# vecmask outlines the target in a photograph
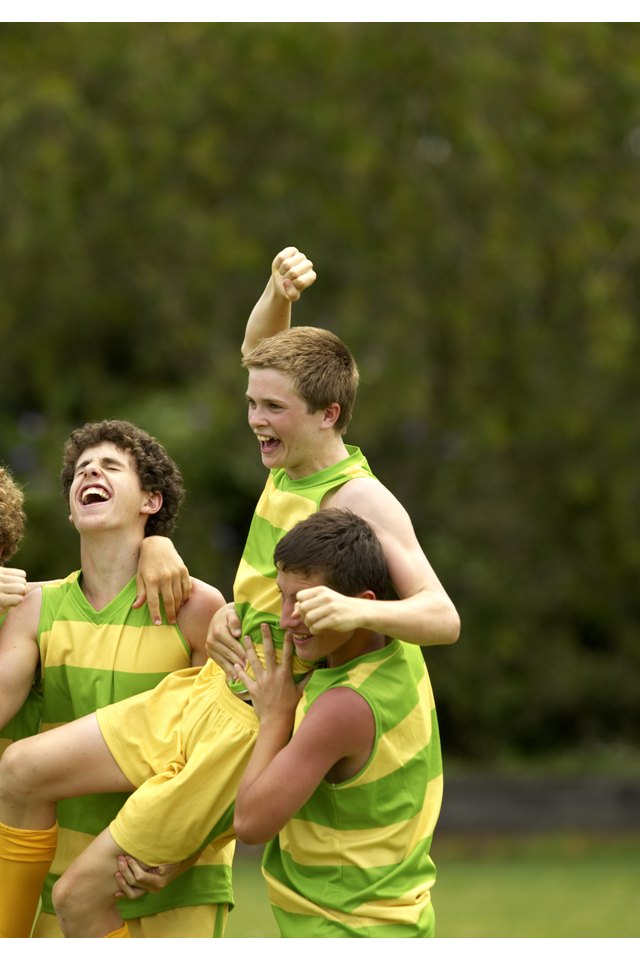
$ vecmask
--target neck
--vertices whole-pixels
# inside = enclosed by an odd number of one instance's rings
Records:
[[[334,667],[339,666],[366,654],[384,648],[390,641],[385,635],[365,630],[356,630],[343,645],[328,656],[327,661],[327,667]]]
[[[120,530],[111,535],[83,536],[81,543],[81,559],[82,575],[80,586],[87,599],[96,610],[102,609],[117,595],[136,573],[138,564],[142,539],[137,535],[126,535]]]
[[[293,479],[300,479],[317,473],[340,462],[348,457],[349,453],[340,435],[335,435],[329,439],[326,444],[307,460],[294,468],[286,470],[287,475]]]

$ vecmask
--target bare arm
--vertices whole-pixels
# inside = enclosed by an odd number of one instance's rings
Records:
[[[194,578],[193,577],[191,594],[188,601],[182,606],[178,614],[177,622],[192,651],[192,666],[202,666],[207,660],[206,644],[208,627],[213,616],[219,609],[224,607],[225,601],[221,592],[212,586]]]
[[[337,688],[323,693],[310,707],[294,736],[290,739],[299,691],[291,676],[292,645],[285,639],[283,661],[277,666],[269,634],[263,632],[266,666],[263,670],[247,637],[249,658],[256,680],[239,670],[238,675],[248,687],[260,719],[259,734],[251,757],[242,779],[236,800],[234,826],[239,840],[249,844],[263,843],[274,836],[311,796],[325,777],[338,781],[354,775],[364,764],[371,751],[375,732],[373,716],[367,703],[353,689]],[[348,774],[340,775],[337,771],[346,763],[349,767]]]
[[[288,328],[291,322],[291,304],[299,299],[302,292],[315,282],[316,276],[311,261],[295,247],[288,247],[279,252],[272,263],[272,273],[264,291],[252,311],[248,321],[242,346],[242,356],[246,355],[262,340]]]
[[[42,592],[39,588],[30,592],[20,605],[10,610],[0,629],[0,728],[4,727],[16,714],[28,696],[39,661],[39,650],[37,642],[37,631],[40,613]]]
[[[453,643],[458,639],[460,627],[459,615],[426,557],[417,539],[409,516],[397,499],[377,480],[363,478],[350,481],[326,497],[322,505],[348,509],[366,519],[376,532],[383,546],[389,569],[391,581],[399,600],[374,600],[329,596],[333,592],[321,587],[299,593],[301,611],[308,626],[314,630],[332,628],[341,623],[343,630],[348,616],[351,629],[363,628],[424,646]]]
[[[162,536],[151,536],[144,539],[142,543],[136,579],[137,585],[137,595],[134,607],[139,609],[146,601],[153,621],[158,625],[162,622],[160,612],[160,598],[162,600],[169,623],[175,623],[178,611],[188,598],[191,591],[191,580],[186,566],[177,552],[171,540]]]

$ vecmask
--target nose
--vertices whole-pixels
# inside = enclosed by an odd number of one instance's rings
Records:
[[[302,621],[296,610],[296,602],[295,597],[290,599],[283,599],[280,623],[281,628],[288,630],[293,630],[302,626]]]
[[[258,406],[248,408],[248,422],[251,427],[254,428],[258,425],[264,423],[264,417]]]

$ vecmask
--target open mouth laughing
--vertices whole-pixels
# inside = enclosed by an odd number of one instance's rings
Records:
[[[261,451],[264,453],[272,453],[280,444],[280,440],[274,437],[260,434],[255,434],[260,444]]]
[[[110,499],[110,495],[103,487],[96,485],[91,485],[82,490],[79,499],[83,506],[91,505],[108,501]]]

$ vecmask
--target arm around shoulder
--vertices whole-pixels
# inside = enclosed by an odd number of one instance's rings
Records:
[[[398,600],[369,600],[361,602],[361,610],[366,616],[360,626],[422,646],[451,644],[457,641],[460,631],[460,618],[454,605],[437,576],[418,541],[409,515],[397,498],[376,479],[360,478],[347,482],[329,498],[322,505],[351,510],[368,521],[376,533],[383,547],[389,570],[390,579]]]

